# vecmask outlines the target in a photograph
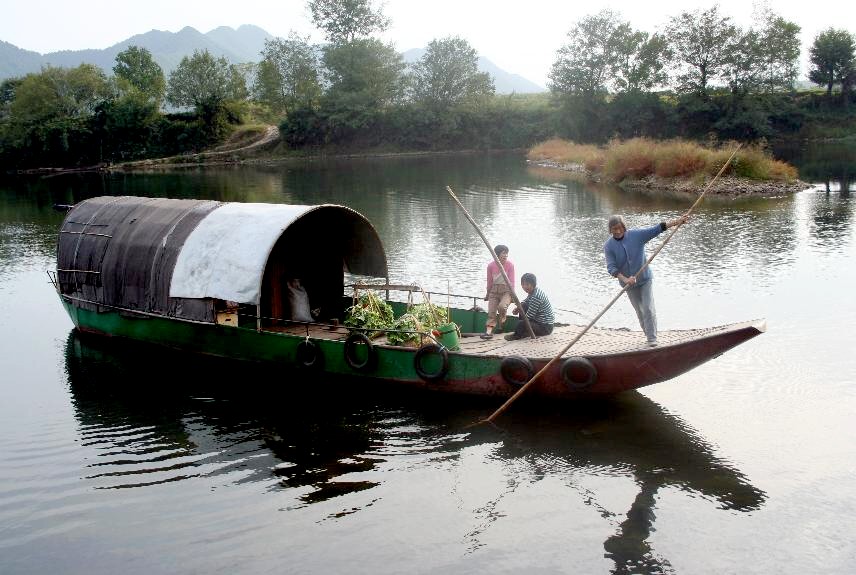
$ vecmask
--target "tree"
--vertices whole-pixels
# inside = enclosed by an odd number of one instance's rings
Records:
[[[628,24],[624,23],[618,27],[615,34],[616,58],[613,69],[613,85],[619,92],[632,92],[647,91],[666,84],[668,80],[664,62],[669,58],[669,51],[668,44],[663,36],[658,34],[650,35],[646,32],[631,30]]]
[[[675,68],[678,92],[693,93],[706,100],[711,82],[723,79],[724,74],[739,38],[738,30],[731,22],[731,18],[720,16],[718,6],[714,5],[711,9],[684,13],[670,19],[665,31],[671,49],[676,59]]]
[[[154,127],[160,118],[157,105],[149,96],[135,89],[117,98],[106,101],[98,108],[96,126],[102,139],[104,159],[123,161],[145,156],[152,145]]]
[[[781,90],[791,90],[798,75],[800,50],[799,26],[775,14],[768,8],[764,7],[756,18],[758,22],[757,31],[757,46],[760,71],[760,83],[764,90],[769,93]]]
[[[17,121],[30,122],[38,122],[68,118],[86,118],[92,115],[99,104],[111,95],[110,85],[105,75],[97,66],[90,64],[82,64],[78,67],[69,69],[47,66],[38,74],[29,74],[23,78],[16,88],[14,98],[10,106],[10,113]]]
[[[762,57],[759,33],[754,30],[742,31],[738,30],[736,39],[726,58],[720,77],[727,83],[733,98],[740,98],[756,90],[762,84]]]
[[[551,90],[556,93],[590,97],[607,94],[612,72],[618,63],[617,30],[621,25],[618,14],[609,10],[604,10],[595,15],[585,17],[572,28],[568,35],[569,42],[559,49],[549,77]]]
[[[816,36],[810,51],[810,62],[812,67],[809,73],[809,79],[819,85],[825,85],[827,89],[827,98],[831,97],[833,88],[835,84],[849,85],[848,78],[853,75],[856,68],[856,60],[853,55],[856,50],[856,41],[852,35],[845,30],[839,30],[830,28]],[[846,103],[846,93],[844,99]]]
[[[322,109],[331,130],[341,129],[346,133],[370,126],[372,121],[387,107],[400,99],[403,91],[403,71],[405,67],[400,54],[391,46],[374,39],[359,39],[346,43],[326,46],[323,51],[323,61],[328,89],[322,100]]]
[[[9,116],[11,105],[15,98],[15,94],[18,87],[22,82],[24,78],[8,78],[0,82],[0,122]]]
[[[113,71],[116,77],[120,82],[120,87],[129,86],[141,93],[158,106],[163,100],[166,84],[162,69],[154,60],[151,54],[147,49],[136,46],[130,46],[116,56]]]
[[[494,94],[495,90],[492,77],[487,73],[478,71],[478,57],[476,52],[467,41],[457,37],[451,37],[443,39],[431,41],[421,59],[413,65],[410,77],[411,98],[435,110],[445,110],[452,106],[467,102],[474,102]]]
[[[184,57],[177,68],[171,73],[168,82],[167,101],[174,106],[194,108],[207,127],[211,137],[220,137],[223,127],[222,117],[225,112],[225,106],[228,101],[239,101],[245,99],[247,92],[244,76],[236,66],[230,65],[224,57],[216,58],[206,50],[197,51],[190,57]]]
[[[391,45],[387,45],[376,39],[358,39],[343,45],[328,45],[322,53],[326,79],[328,83],[327,97],[339,97],[345,94],[365,94],[374,107],[381,108],[399,99],[402,92],[402,73],[405,67],[400,54]]]
[[[195,107],[198,111],[206,107],[214,107],[232,99],[240,99],[246,88],[242,74],[223,57],[215,58],[207,50],[197,51],[190,57],[184,56],[179,65],[170,75],[168,85],[167,100],[171,105]]]
[[[384,16],[380,8],[374,10],[371,0],[310,0],[307,4],[312,16],[313,23],[325,32],[328,41],[335,44],[349,43],[358,38],[369,36],[374,32],[381,32],[387,29],[389,25],[389,19]]]
[[[85,161],[97,161],[97,144],[91,136],[94,114],[101,105],[113,95],[110,83],[99,67],[89,64],[84,64],[69,69],[47,66],[38,73],[28,74],[14,88],[13,100],[9,103],[4,133],[7,145],[18,149],[25,163],[40,162],[44,165],[67,165]]]
[[[262,59],[257,70],[254,85],[254,91],[257,99],[267,104],[273,111],[286,114],[299,107],[312,108],[317,106],[321,93],[319,64],[316,49],[309,43],[308,38],[303,38],[292,32],[287,40],[279,39],[267,40],[261,53]]]

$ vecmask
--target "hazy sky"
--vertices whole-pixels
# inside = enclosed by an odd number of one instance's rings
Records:
[[[391,18],[391,28],[382,36],[400,51],[422,47],[433,39],[456,35],[466,39],[479,53],[507,71],[544,85],[558,49],[565,43],[567,33],[577,20],[605,8],[616,10],[636,28],[650,32],[657,31],[670,17],[685,11],[710,8],[715,2],[698,0],[662,0],[654,2],[593,0],[577,3],[572,0],[385,0],[384,14]],[[66,49],[105,48],[133,35],[155,29],[175,32],[189,25],[204,33],[219,26],[257,25],[276,36],[286,36],[292,29],[319,42],[324,38],[312,26],[305,0],[260,1],[256,0],[149,0],[138,2],[115,0],[3,0],[0,22],[0,39],[25,49],[43,53]],[[856,2],[844,0],[798,1],[768,2],[774,12],[802,26],[803,62],[807,59],[808,48],[818,32],[829,27],[844,28],[856,34]],[[751,24],[753,0],[723,0],[719,2],[721,14],[731,16],[741,27]]]

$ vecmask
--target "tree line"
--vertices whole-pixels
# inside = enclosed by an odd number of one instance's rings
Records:
[[[751,140],[794,133],[814,114],[847,114],[856,78],[856,37],[845,30],[831,28],[819,34],[810,48],[810,80],[825,89],[825,93],[797,93],[800,27],[765,8],[758,11],[751,27],[743,30],[715,6],[671,17],[658,34],[635,29],[616,12],[605,10],[574,23],[552,66],[547,95],[496,95],[492,77],[478,70],[476,50],[462,37],[435,38],[418,61],[408,67],[394,47],[376,37],[390,26],[390,20],[369,0],[308,0],[307,5],[314,24],[326,37],[320,46],[295,33],[267,41],[257,64],[234,65],[203,50],[186,57],[167,78],[147,50],[133,45],[117,56],[111,77],[89,63],[70,69],[51,67],[0,83],[0,165],[8,168],[86,165],[195,152],[222,140],[236,124],[248,121],[275,122],[288,149],[383,150],[417,150],[509,148],[527,147],[553,135],[581,142],[601,142],[614,137],[733,138]]]

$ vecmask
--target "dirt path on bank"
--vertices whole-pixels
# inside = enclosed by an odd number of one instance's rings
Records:
[[[238,147],[230,147],[226,144],[212,150],[191,154],[187,154],[162,158],[141,160],[112,165],[106,168],[109,171],[121,171],[154,167],[175,167],[205,164],[234,163],[240,162],[246,155],[274,145],[280,141],[279,129],[275,126],[269,124],[260,135],[255,139]]]

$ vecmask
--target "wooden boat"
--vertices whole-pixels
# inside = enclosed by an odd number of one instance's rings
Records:
[[[432,341],[417,348],[389,344],[385,336],[372,339],[339,323],[357,291],[371,289],[383,293],[398,315],[407,310],[407,296],[419,287],[390,284],[384,247],[370,221],[347,207],[332,205],[305,206],[126,197],[96,197],[71,206],[60,229],[54,286],[78,330],[149,342],[189,351],[246,360],[274,362],[293,369],[387,381],[456,393],[508,397],[555,356],[582,330],[582,326],[558,325],[549,337],[508,341],[498,335],[488,341],[480,338],[487,316],[474,304],[451,308],[451,319],[461,330],[454,347],[446,335],[426,334]],[[671,379],[764,332],[764,322],[758,320],[710,328],[659,332],[660,346],[648,348],[641,332],[593,327],[526,392],[529,396],[568,399],[616,393]],[[319,316],[311,321],[288,321],[286,289],[290,278],[300,278]],[[345,285],[346,273],[375,281]]]

